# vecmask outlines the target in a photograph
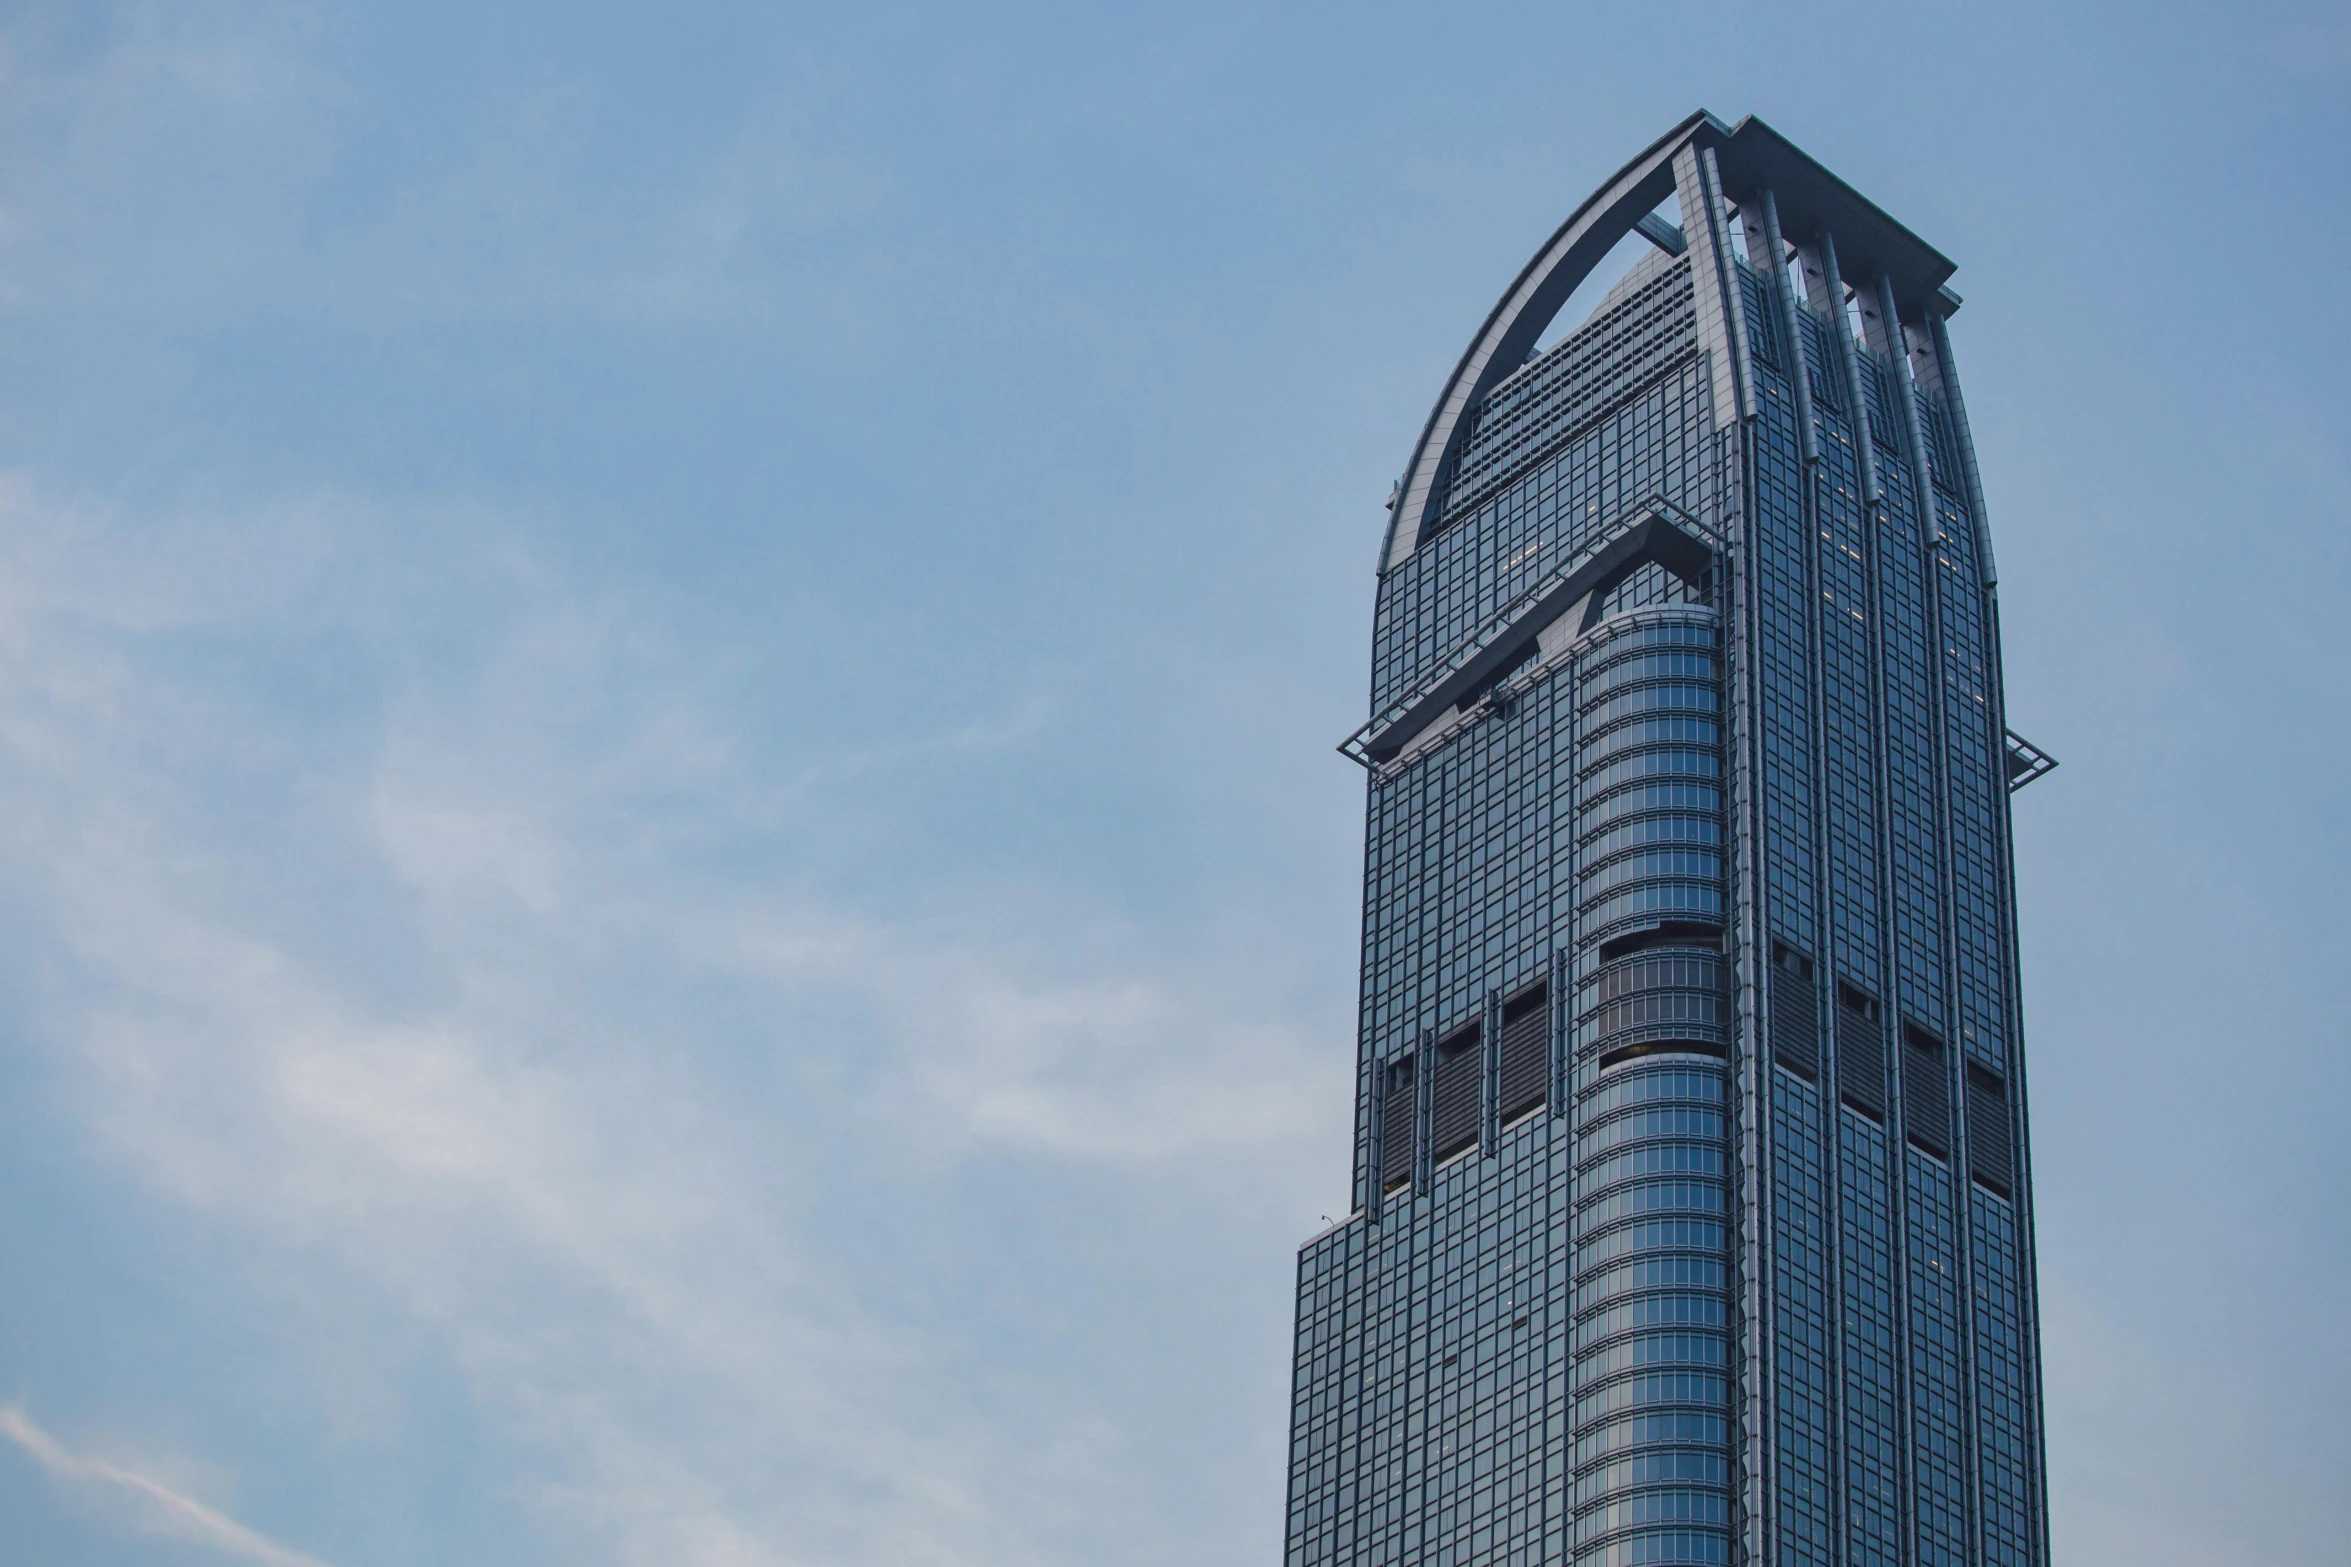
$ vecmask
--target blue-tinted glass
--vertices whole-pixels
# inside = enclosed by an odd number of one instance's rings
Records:
[[[1790,233],[1822,285],[1792,293],[1772,258],[1761,192],[1742,191],[1734,136],[1712,168],[1693,149],[1673,164],[1688,248],[1644,259],[1560,345],[1438,406],[1439,460],[1378,584],[1371,687],[1375,727],[1415,710],[1368,780],[1356,1211],[1300,1252],[1288,1561],[1356,1567],[1561,1563],[2044,1564],[2030,1250],[2021,1107],[1996,610],[1966,476],[1967,430],[1926,283],[1853,277],[1854,305],[1826,316],[1840,253],[1886,257],[1911,240]],[[1574,609],[1535,594],[1605,544],[1651,551]],[[1485,649],[1499,681],[1431,722],[1418,703]],[[1663,524],[1695,555],[1655,544]]]

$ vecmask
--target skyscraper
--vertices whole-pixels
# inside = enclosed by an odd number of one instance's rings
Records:
[[[1287,1559],[1292,1567],[1505,1567],[1515,1563],[2037,1567],[2047,1561],[2037,1327],[2007,793],[2052,765],[2004,727],[1992,547],[1948,332],[1953,264],[1765,125],[1697,114],[1647,149],[1582,205],[1509,286],[1446,384],[1393,495],[1379,569],[1370,719],[1341,748],[1369,771],[1354,1211],[1300,1251]],[[1580,322],[1545,342],[1578,287],[1630,247],[1642,254]]]

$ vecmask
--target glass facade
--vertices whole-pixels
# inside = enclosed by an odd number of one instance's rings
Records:
[[[1950,264],[1762,124],[1693,116],[1587,201],[1512,287],[1446,389],[1397,492],[1378,585],[1370,721],[1342,748],[1369,770],[1354,1212],[1301,1249],[1287,1551],[1291,1567],[1508,1567],[1512,1564],[2042,1564],[2047,1561],[2029,1194],[1994,575],[1964,406],[1949,358]],[[1653,248],[1555,347],[1533,346],[1595,260],[1636,229]]]

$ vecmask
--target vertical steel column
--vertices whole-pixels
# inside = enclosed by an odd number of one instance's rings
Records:
[[[1945,312],[1931,309],[1927,312],[1927,324],[1944,393],[1952,419],[1970,517],[1974,530],[1981,578],[1987,587],[1996,585],[1997,575],[1981,479],[1964,400],[1952,360]]]
[[[1573,1013],[1569,988],[1574,979],[1571,960],[1574,940],[1572,892],[1568,899],[1568,930],[1556,934],[1564,937],[1553,950],[1548,998],[1548,1094],[1550,1118],[1570,1123],[1561,1133],[1570,1139],[1568,1165],[1571,1183],[1574,1164],[1572,1128],[1567,1105],[1571,1094],[1569,1035]],[[1574,883],[1574,831],[1571,827],[1568,882],[1572,889]],[[1575,819],[1574,805],[1571,801],[1570,818]],[[1572,736],[1574,719],[1571,710],[1570,721]]]
[[[1423,1027],[1415,1049],[1414,1086],[1413,1196],[1416,1201],[1428,1198],[1433,1182],[1433,1114],[1436,1067],[1436,1029]]]
[[[2042,1359],[2039,1335],[2037,1256],[2032,1189],[2019,952],[2017,935],[2013,830],[2007,789],[1999,787],[1994,812],[2001,911],[2003,1014],[2009,1033],[2005,1066],[2011,1100],[2013,1211],[2018,1228],[2018,1302],[2020,1345],[2029,1396],[2024,1414],[2031,1450],[2026,1463],[2039,1563],[2050,1561]],[[1988,719],[1997,782],[2003,784],[2006,732],[2003,659],[1988,518],[1972,436],[1950,346],[1945,313],[1929,311],[1929,327],[1952,418],[1983,575],[1985,632],[1991,710]]]
[[[1971,1557],[1981,1557],[1980,1418],[1975,1404],[1978,1385],[1974,1332],[1973,1219],[1966,1166],[1964,1050],[1956,1024],[1962,1000],[1957,947],[1959,926],[1952,842],[1947,643],[1943,628],[1942,552],[1929,453],[1900,315],[1890,280],[1881,272],[1876,279],[1877,300],[1889,346],[1887,357],[1903,419],[1918,522],[1929,651],[1928,701],[1933,768],[1932,797],[1943,947],[1938,956],[1944,976],[1946,1005],[1937,1023],[1943,1038],[1944,1091],[1949,1108],[1947,1160],[1951,1176],[1958,1314],[1963,1475],[1963,1531]]]
[[[1363,1097],[1357,1116],[1358,1129],[1356,1186],[1360,1196],[1356,1206],[1376,1225],[1380,1215],[1383,1178],[1381,1169],[1380,1102],[1384,1097],[1383,1073],[1372,1029],[1372,982],[1369,964],[1358,966],[1358,1058]],[[1376,777],[1367,778],[1363,864],[1372,866],[1379,836],[1381,783]],[[1366,895],[1359,918],[1358,952],[1369,952],[1373,925],[1373,899]]]
[[[1845,314],[1845,290],[1832,233],[1823,229],[1816,240],[1833,309],[1832,326],[1845,373],[1850,427],[1855,440],[1869,596],[1869,670],[1872,710],[1880,953],[1877,981],[1881,1008],[1886,1101],[1881,1131],[1887,1151],[1887,1193],[1895,1356],[1898,1369],[1895,1403],[1902,1438],[1897,1445],[1898,1534],[1905,1562],[1915,1561],[1913,1372],[1909,1328],[1908,1190],[1900,1122],[1900,968],[1893,869],[1894,838],[1888,707],[1886,695],[1883,570],[1878,534],[1886,503],[1876,468],[1870,410],[1852,332]]]
[[[1480,1155],[1491,1160],[1497,1153],[1500,1105],[1500,1041],[1502,1006],[1500,990],[1488,989],[1483,1008],[1480,1037],[1481,1067],[1479,1137]]]
[[[1735,428],[1753,413],[1743,335],[1737,328],[1739,308],[1719,196],[1719,179],[1711,153],[1686,144],[1675,156],[1673,167],[1692,263],[1693,293],[1701,352],[1710,358],[1709,378],[1717,430]]]
[[[1799,323],[1785,274],[1787,247],[1773,194],[1767,186],[1756,191],[1770,255],[1768,275],[1778,295],[1779,313],[1789,342],[1790,371],[1799,413],[1800,450],[1808,469],[1819,461],[1817,435],[1812,420],[1812,402],[1809,370]]]
[[[1757,192],[1770,259],[1768,278],[1776,294],[1795,394],[1804,468],[1801,504],[1806,537],[1802,565],[1806,601],[1807,711],[1813,742],[1811,758],[1813,857],[1817,902],[1813,978],[1818,1111],[1815,1126],[1821,1141],[1824,1323],[1828,1380],[1828,1437],[1832,1535],[1829,1560],[1842,1564],[1849,1546],[1844,1342],[1842,1173],[1832,1025],[1834,997],[1828,978],[1835,925],[1828,820],[1832,797],[1828,783],[1825,651],[1821,624],[1819,450],[1803,326],[1785,276],[1787,248],[1773,193],[1767,186]]]
[[[1719,606],[1729,729],[1725,749],[1733,786],[1725,823],[1730,827],[1734,869],[1727,879],[1733,1024],[1727,1074],[1733,1127],[1728,1175],[1737,1213],[1738,1240],[1731,1253],[1734,1342],[1740,1346],[1735,1484],[1734,1559],[1761,1567],[1773,1532],[1770,1479],[1768,1317],[1769,1241],[1759,1176],[1769,1152],[1757,1064],[1760,1054],[1760,977],[1756,968],[1759,806],[1755,788],[1756,616],[1751,604],[1752,421],[1755,413],[1743,311],[1729,246],[1718,164],[1711,149],[1685,149],[1676,159],[1677,184],[1695,269],[1700,257],[1713,275],[1706,283],[1693,276],[1702,345],[1713,358],[1719,470],[1723,476],[1718,529],[1728,542],[1725,602]]]

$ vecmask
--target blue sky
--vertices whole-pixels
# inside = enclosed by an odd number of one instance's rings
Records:
[[[1531,250],[1596,181],[1693,107],[1763,115],[1958,260],[1956,342],[1994,510],[2013,722],[2065,765],[2017,801],[2057,1548],[2072,1567],[2341,1560],[2351,1199],[2344,1139],[2347,653],[2351,28],[2334,7],[1260,7],[17,4],[0,7],[0,1502],[11,1562],[112,1567],[618,1563],[630,1567],[1170,1567],[1278,1558],[1292,1248],[1344,1202],[1362,778],[1330,748],[1361,716],[1379,503],[1459,349]]]

